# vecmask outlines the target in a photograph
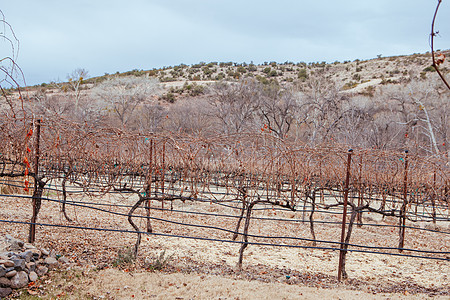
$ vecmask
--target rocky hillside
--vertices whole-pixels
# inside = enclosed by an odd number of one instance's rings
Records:
[[[282,84],[305,81],[311,74],[320,73],[337,82],[343,90],[350,90],[358,92],[370,91],[375,85],[384,84],[407,82],[411,79],[425,79],[434,69],[431,65],[431,53],[384,57],[380,55],[376,59],[347,61],[341,62],[337,61],[332,63],[320,62],[307,63],[303,62],[296,63],[292,62],[279,63],[275,62],[268,62],[258,65],[252,63],[216,62],[203,62],[192,65],[181,65],[150,70],[134,70],[114,75],[125,76],[142,76],[146,74],[158,78],[160,82],[165,83],[165,88],[173,93],[182,93],[195,94],[194,86],[189,87],[190,84],[195,83],[201,85],[220,80],[233,81],[243,78],[254,78],[263,83],[276,82]],[[94,84],[102,81],[113,75],[104,74],[104,76],[91,78],[84,82]],[[443,73],[450,73],[450,63],[446,61],[442,66]],[[448,57],[450,56],[450,49],[442,52]],[[183,91],[182,86],[188,86]]]
[[[189,65],[182,64],[178,65],[149,70],[134,70],[121,73],[109,74],[84,80],[81,88],[87,89],[113,76],[148,76],[157,78],[164,86],[163,99],[172,101],[181,96],[195,96],[202,93],[202,86],[219,80],[236,81],[242,78],[254,78],[263,83],[275,82],[282,85],[286,85],[290,83],[302,83],[313,74],[320,74],[334,81],[344,90],[359,93],[372,93],[377,85],[404,83],[414,79],[424,80],[435,71],[431,64],[431,53],[399,56],[384,57],[380,55],[376,58],[368,60],[359,60],[328,63],[324,62],[300,62],[296,63],[287,61],[283,63],[275,62],[266,62],[262,64],[226,62],[201,62],[197,64]],[[440,66],[444,74],[450,73],[450,64],[448,60]],[[30,88],[31,91],[40,87],[52,88],[52,84],[44,84]],[[450,49],[441,52],[450,58]]]

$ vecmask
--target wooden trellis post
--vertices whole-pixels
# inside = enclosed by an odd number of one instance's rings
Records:
[[[36,126],[36,137],[35,152],[34,175],[34,188],[32,204],[33,208],[33,213],[30,226],[29,233],[29,240],[28,238],[29,243],[34,243],[36,234],[36,226],[37,216],[39,212],[41,199],[39,193],[37,192],[39,188],[39,167],[40,145],[40,132],[41,120],[38,118]]]
[[[347,159],[347,167],[345,184],[344,189],[344,203],[343,212],[342,223],[341,238],[339,262],[338,271],[338,281],[340,282],[342,279],[342,272],[344,256],[344,252],[347,250],[344,250],[345,232],[346,223],[346,219],[348,200],[349,187],[350,173],[351,161],[353,149],[349,149]]]
[[[399,253],[403,251],[405,235],[406,210],[407,202],[407,194],[408,172],[408,150],[405,150],[404,169],[404,176],[403,197],[403,203],[401,209],[401,215],[399,219],[399,244],[398,248],[400,248]]]
[[[150,153],[149,157],[150,157],[148,174],[146,175],[148,176],[147,181],[147,186],[146,197],[148,197],[149,198],[147,202],[147,232],[151,233],[152,229],[150,217],[151,211],[150,212],[151,206],[151,199],[150,201],[151,195],[151,190],[152,180],[153,174],[152,176],[153,164],[153,139],[151,139],[150,142]]]

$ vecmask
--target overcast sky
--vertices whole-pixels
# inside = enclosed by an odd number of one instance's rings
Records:
[[[380,54],[387,56],[428,52],[431,21],[438,0],[329,0],[315,1],[307,0],[129,0],[125,1],[107,0],[68,1],[60,0],[4,0],[0,5],[6,19],[13,27],[21,46],[17,61],[25,75],[27,83],[31,85],[58,80],[66,80],[67,75],[77,68],[88,69],[90,77],[135,69],[149,69],[182,64],[192,64],[200,62],[223,61],[262,63],[266,61],[286,62],[338,61],[373,58]],[[440,36],[436,43],[437,48],[450,49],[450,1],[444,0],[439,13],[436,29],[440,31]],[[8,50],[8,45],[4,41],[0,43],[2,58]]]

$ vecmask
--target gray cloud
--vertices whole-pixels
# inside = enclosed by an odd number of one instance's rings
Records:
[[[17,0],[4,4],[0,8],[14,28],[21,44],[18,62],[24,70],[28,83],[33,84],[64,78],[74,69],[80,67],[88,69],[93,76],[136,68],[145,69],[183,63],[189,64],[201,61],[255,61],[328,61],[374,57],[378,54],[394,55],[428,51],[428,38],[431,19],[436,3],[427,1],[388,0],[368,1],[345,0],[341,1],[296,1],[280,0],[276,1],[254,0],[178,0],[82,1],[72,2],[44,0],[40,1]],[[450,5],[443,3],[437,27],[441,29],[442,36],[438,41],[438,47],[450,48],[450,21],[443,17],[450,14]]]

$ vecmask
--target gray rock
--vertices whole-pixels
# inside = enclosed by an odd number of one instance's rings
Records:
[[[32,262],[30,262],[26,264],[26,268],[31,272],[34,272],[36,268],[36,263]]]
[[[28,284],[28,276],[26,272],[22,271],[19,271],[11,280],[11,288],[16,289],[18,289],[24,287]]]
[[[2,288],[6,288],[11,286],[11,282],[8,278],[2,277],[0,277],[0,287]]]
[[[38,276],[42,276],[46,274],[48,272],[48,268],[44,266],[40,265],[36,268],[36,272]]]
[[[53,249],[52,249],[49,255],[51,257],[56,259],[56,251]]]
[[[50,252],[49,251],[45,249],[41,249],[42,254],[45,256],[49,256]]]
[[[11,260],[14,262],[14,267],[17,271],[21,271],[25,270],[25,260],[23,259],[15,259]]]
[[[12,252],[11,253],[11,254],[9,258],[9,260],[17,259],[21,259],[20,258],[17,254],[18,253]]]
[[[7,248],[8,250],[13,251],[20,251],[24,245],[24,242],[14,238],[12,236],[8,235],[6,235],[5,238],[6,242],[10,245]]]
[[[0,266],[0,277],[4,277],[6,273],[6,268],[5,268],[2,266]]]
[[[38,278],[38,277],[37,273],[36,273],[32,271],[28,276],[29,276],[29,280],[32,282],[36,281]]]
[[[41,251],[37,249],[32,249],[30,250],[33,254],[33,257],[35,260],[39,259],[41,255]]]
[[[5,277],[10,278],[15,276],[15,274],[16,276],[18,272],[15,270],[14,270],[7,272],[5,275]]]
[[[35,249],[37,248],[33,245],[29,243],[25,243],[24,246],[24,248],[28,250],[28,249],[32,250],[30,249]]]
[[[12,289],[10,288],[0,288],[0,298],[2,298],[6,297],[12,293]]]
[[[8,251],[4,252],[2,252],[0,256],[3,258],[1,259],[6,259],[6,260],[10,259],[11,256],[14,255],[14,252]]]
[[[44,261],[44,263],[48,265],[50,267],[55,267],[58,263],[57,259],[52,257],[47,257]]]
[[[29,250],[24,252],[19,253],[19,256],[27,262],[30,262],[32,257],[33,257],[33,252]]]
[[[32,262],[36,262],[39,261],[39,257],[38,254],[33,254],[33,257],[31,259]]]
[[[58,261],[59,262],[63,264],[68,264],[70,263],[68,258],[67,258],[64,256],[63,256],[59,258]]]

